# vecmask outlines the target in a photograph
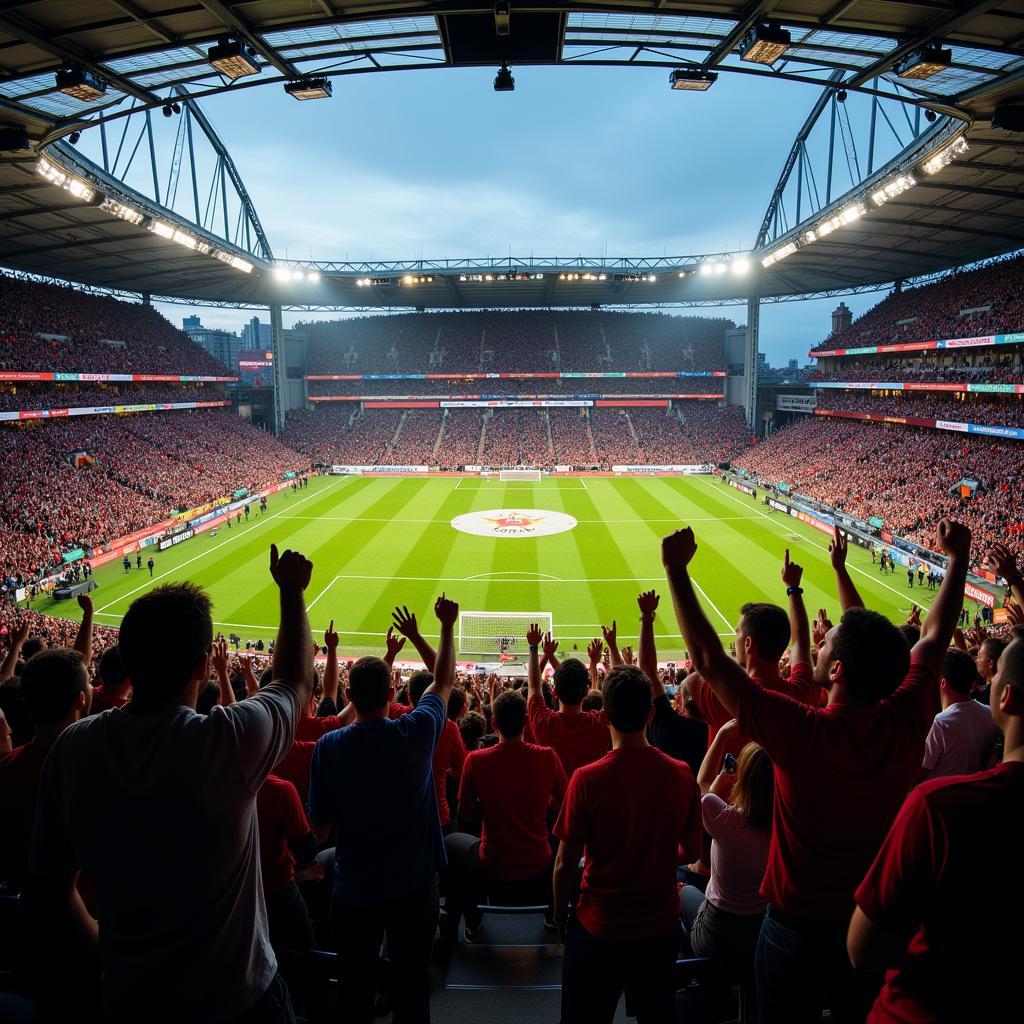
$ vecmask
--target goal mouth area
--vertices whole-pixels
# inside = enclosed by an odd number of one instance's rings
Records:
[[[536,624],[543,634],[553,633],[553,618],[550,612],[502,612],[460,611],[458,626],[458,648],[461,656],[470,656],[511,665],[524,665],[529,654],[529,646],[526,640],[526,633],[532,625]]]

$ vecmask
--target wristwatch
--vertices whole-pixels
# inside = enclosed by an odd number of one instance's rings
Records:
[[[803,588],[796,586],[792,586],[787,588],[787,596],[800,595],[804,594]]]

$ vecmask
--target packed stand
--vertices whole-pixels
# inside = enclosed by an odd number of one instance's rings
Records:
[[[988,350],[947,350],[924,354],[919,360],[882,357],[832,357],[820,360],[809,376],[810,381],[869,382],[999,383],[1024,382],[1024,367],[1021,363],[1020,348],[1010,351]]]
[[[866,391],[852,391],[829,390],[828,392],[818,392],[818,409],[878,414],[891,416],[1019,427],[1024,427],[1024,404],[1019,396],[1009,396],[992,399],[979,394],[969,395],[965,399],[944,393],[938,394],[923,392],[876,395]]]
[[[834,333],[816,349],[826,350],[987,335],[1020,331],[1024,323],[1024,256],[997,261],[975,270],[960,271],[920,287],[895,291],[844,330]]]
[[[113,385],[74,384],[57,386],[14,384],[0,382],[0,411],[34,410],[138,404],[155,404],[226,401],[225,392],[214,386],[203,387],[186,384],[175,385],[146,383]]]
[[[498,395],[512,397],[571,397],[575,395],[623,395],[720,394],[724,392],[724,377],[664,377],[552,378],[514,379],[507,378],[471,379],[457,377],[443,380],[421,380],[308,381],[309,394],[312,399],[343,396],[391,397],[403,396],[426,397],[444,397]]]
[[[969,525],[983,548],[1024,529],[1024,447],[1018,442],[891,425],[871,424],[815,416],[781,429],[737,459],[735,464],[771,485],[781,483],[816,500],[864,519],[877,515],[892,533],[926,545],[942,517],[955,516]],[[964,479],[978,480],[982,485],[968,498],[960,497],[958,484]]]
[[[443,979],[465,947],[488,943],[495,905],[544,915],[549,957],[560,955],[562,1024],[611,1024],[622,996],[643,1024],[676,1022],[675,998],[701,996],[707,1019],[739,989],[745,1010],[767,1024],[830,1019],[852,1024],[1017,1019],[1016,944],[998,940],[977,957],[977,935],[1005,935],[1024,912],[1024,889],[1007,881],[996,899],[968,900],[980,864],[1000,865],[1024,840],[1024,586],[1018,556],[1003,544],[982,547],[963,524],[944,518],[930,538],[949,566],[926,618],[914,610],[903,627],[866,608],[847,566],[847,539],[837,530],[828,549],[835,597],[811,619],[803,599],[803,568],[780,549],[777,570],[748,584],[759,601],[743,605],[729,654],[689,572],[707,572],[694,530],[681,528],[660,542],[666,582],[617,614],[640,619],[635,647],[611,622],[577,658],[534,625],[524,632],[527,679],[463,674],[456,667],[457,602],[442,593],[423,620],[397,605],[380,654],[344,664],[334,623],[314,641],[305,610],[313,565],[298,552],[270,549],[269,573],[280,594],[280,625],[266,669],[214,632],[209,597],[189,582],[161,586],[131,603],[113,646],[93,628],[91,601],[82,598],[82,625],[39,637],[34,619],[4,618],[5,656],[0,667],[0,876],[13,903],[0,1012],[58,1021],[235,1021],[294,1024],[293,999],[304,1020],[370,1024],[383,1006],[399,1021],[429,1021],[432,977]],[[968,566],[980,560],[1010,584],[1013,625],[997,635],[958,629]],[[658,622],[681,631],[690,658],[678,673],[658,666]],[[181,871],[199,849],[203,870]],[[123,856],[134,843],[146,857]]]
[[[58,285],[19,279],[0,273],[0,370],[81,372],[168,373],[225,377],[231,373],[152,307]]]

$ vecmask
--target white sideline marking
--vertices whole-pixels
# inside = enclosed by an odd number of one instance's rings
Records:
[[[901,601],[906,600],[908,591],[898,591],[881,580],[876,576],[847,561],[847,568],[857,572],[869,579],[874,580],[901,599]],[[752,508],[753,512],[777,526],[783,528],[785,532],[792,533],[796,531],[784,527],[781,521],[762,512],[756,508]],[[716,493],[729,498],[742,506],[746,507],[742,501],[729,492],[731,488],[724,492],[715,487]],[[828,552],[828,544],[815,543],[814,539],[802,538],[803,542]],[[787,519],[792,518],[787,515]]]
[[[307,610],[312,609],[319,601],[337,581],[338,577],[334,576],[313,600],[308,603]]]
[[[453,490],[458,490],[460,487],[462,483],[465,478],[460,476]]]
[[[730,631],[727,635],[734,636],[736,633],[729,621],[710,598],[695,578],[691,576],[690,579],[694,586],[700,593],[704,599],[722,620]]]
[[[584,491],[589,491],[589,489],[584,478],[582,476],[577,478],[582,485]]]
[[[546,581],[562,582],[560,578],[549,574],[539,573],[534,573],[523,571],[498,571],[496,572],[481,573],[471,576],[465,578],[465,581],[482,581],[492,577],[507,576],[517,576],[528,577],[531,579],[512,581],[494,580],[494,582],[529,582],[533,579],[538,579]]]
[[[98,614],[130,597],[142,590],[151,588],[156,581],[178,572],[183,567],[201,559],[228,543],[237,538],[245,535],[264,523],[282,515],[285,510],[260,517],[246,529],[235,532],[221,541],[171,569],[157,575],[145,583],[116,598],[111,602],[96,610],[94,614]],[[332,481],[327,487],[318,490],[294,503],[291,507],[301,504],[313,497],[322,495],[335,486],[336,481]]]

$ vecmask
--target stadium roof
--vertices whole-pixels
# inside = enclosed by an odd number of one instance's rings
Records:
[[[754,263],[764,297],[827,292],[922,275],[1016,249],[1024,245],[1024,144],[1020,135],[990,128],[995,103],[1024,98],[1024,1],[763,0],[743,3],[516,2],[508,35],[497,34],[494,4],[319,0],[82,0],[4,3],[0,16],[0,122],[25,126],[37,147],[81,128],[163,105],[182,90],[196,98],[314,75],[336,76],[412,68],[545,64],[605,64],[723,71],[804,81],[817,91],[860,90],[919,104],[941,116],[903,155],[816,215],[816,221],[841,211],[896,175],[915,172],[918,186],[840,230],[804,245],[808,221],[760,242]],[[663,303],[738,298],[750,291],[749,277],[698,272],[701,258],[490,262],[461,260],[376,264],[320,264],[321,279],[282,282],[270,270],[270,245],[254,247],[255,259],[195,230],[199,244],[251,259],[257,269],[247,274],[132,223],[119,220],[39,178],[34,153],[26,149],[0,156],[0,263],[18,269],[112,288],[207,301],[298,306],[492,306]],[[173,226],[187,224],[104,174],[65,145],[50,148],[51,158],[107,194]],[[736,48],[751,27],[767,18],[788,30],[792,42],[782,58],[769,67],[741,62]],[[230,82],[208,63],[207,49],[228,34],[251,47],[259,73]],[[897,80],[893,65],[931,42],[951,48],[950,66],[926,79]],[[106,94],[84,102],[57,90],[54,72],[70,64],[106,81]],[[933,177],[920,173],[922,163],[960,133],[970,148]],[[799,247],[761,272],[757,259],[791,241]]]

